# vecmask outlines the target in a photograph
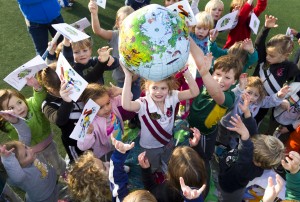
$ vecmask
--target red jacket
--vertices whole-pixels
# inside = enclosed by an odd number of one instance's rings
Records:
[[[230,48],[235,42],[245,40],[243,39],[250,38],[251,30],[249,26],[251,17],[250,13],[251,13],[252,9],[254,13],[258,16],[266,9],[267,4],[267,0],[258,0],[256,5],[254,9],[252,6],[246,2],[242,8],[241,9],[238,18],[238,22],[235,28],[231,30],[230,31],[228,35],[227,40],[223,48],[226,49]]]

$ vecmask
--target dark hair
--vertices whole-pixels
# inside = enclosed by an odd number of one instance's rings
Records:
[[[47,90],[51,88],[51,89],[56,91],[59,92],[61,83],[60,79],[55,71],[56,66],[56,62],[54,63],[53,63],[46,68],[42,70],[39,72],[37,77],[40,84],[44,86]]]
[[[225,55],[220,57],[215,61],[214,66],[214,72],[216,69],[220,69],[223,71],[227,73],[228,72],[232,69],[235,75],[234,77],[236,81],[237,80],[238,80],[240,75],[241,75],[243,67],[241,61],[236,57],[232,55]]]

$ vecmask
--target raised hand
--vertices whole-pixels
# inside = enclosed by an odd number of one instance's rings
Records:
[[[31,78],[26,78],[27,82],[26,84],[29,86],[34,88],[34,90],[39,91],[40,91],[42,87],[36,79],[35,77],[29,77]]]
[[[97,50],[99,56],[98,59],[101,62],[107,62],[105,61],[110,60],[108,63],[108,67],[109,66],[113,63],[114,59],[112,59],[114,58],[110,59],[110,56],[111,58],[110,53],[113,49],[114,48],[109,48],[109,46],[105,46]]]
[[[126,78],[127,77],[131,77],[132,79],[133,73],[130,72],[124,65],[120,60],[120,65],[122,68],[124,72]]]
[[[242,73],[239,78],[239,86],[240,90],[244,90],[248,82],[248,74],[246,73]]]
[[[119,152],[125,154],[126,152],[134,147],[134,142],[133,142],[130,144],[126,144],[120,141],[116,140],[113,136],[112,134],[111,137],[112,143]]]
[[[279,26],[276,24],[276,23],[278,19],[275,17],[271,15],[267,16],[269,15],[265,15],[265,27],[270,28],[274,28]]]
[[[285,160],[282,160],[281,163],[284,168],[289,171],[290,171],[291,174],[295,174],[295,173],[299,172],[300,168],[300,154],[295,151],[290,151],[292,152],[289,152],[288,156],[285,157]]]
[[[193,138],[189,138],[189,143],[191,147],[193,147],[197,146],[200,140],[201,134],[200,132],[197,128],[193,127],[195,128],[190,128],[190,129],[193,133]]]
[[[265,202],[274,202],[275,198],[276,198],[283,187],[283,180],[277,173],[276,176],[276,185],[274,185],[272,177],[269,177],[268,180],[268,184],[265,190],[265,192],[262,201]]]
[[[204,191],[206,187],[205,183],[200,189],[191,189],[189,186],[185,185],[184,179],[181,176],[179,179],[182,192],[185,197],[186,198],[190,200],[198,198],[203,191]]]
[[[210,36],[209,40],[212,42],[214,42],[215,41],[217,37],[219,32],[215,29],[213,29],[209,31],[209,38]]]
[[[115,97],[122,94],[122,88],[121,88],[117,86],[116,86],[110,82],[110,86],[111,86],[109,90],[109,96],[111,97]]]
[[[140,153],[138,157],[139,165],[143,168],[145,169],[150,167],[150,164],[148,158],[146,156],[146,151],[145,151],[141,153]]]
[[[287,85],[283,86],[277,93],[277,96],[282,99],[287,95],[287,93],[291,92],[290,91],[290,87]]]
[[[248,116],[246,117],[246,113],[248,115],[248,113],[250,113],[249,107],[250,103],[250,95],[249,95],[245,93],[243,95],[242,93],[243,104],[239,103],[239,107],[244,114],[245,114],[245,118],[247,118],[248,118]]]
[[[92,134],[94,130],[94,128],[93,124],[90,124],[87,131],[87,134]]]
[[[94,14],[98,14],[98,6],[95,0],[90,0],[89,4],[88,5],[88,6],[90,13]]]
[[[14,149],[15,148],[13,148],[9,150],[6,149],[6,145],[0,145],[0,155],[3,156],[7,157],[10,156]]]
[[[250,136],[248,129],[246,127],[241,119],[239,115],[236,115],[236,118],[232,116],[230,122],[233,126],[234,127],[227,127],[228,130],[238,132],[236,133],[240,134],[242,140],[248,140]]]
[[[62,99],[66,102],[72,102],[72,100],[69,96],[71,93],[72,95],[72,91],[73,87],[71,85],[68,89],[67,86],[67,82],[64,80],[62,80],[61,87],[59,93]]]
[[[250,38],[246,38],[242,43],[242,46],[243,50],[244,50],[251,54],[254,52],[254,48],[252,40]]]
[[[202,77],[203,77],[207,74],[208,74],[212,64],[212,60],[213,58],[212,53],[211,53],[207,54],[207,55],[203,57],[203,64],[202,62],[203,66],[202,67],[198,66],[197,67],[199,72],[201,76]]]

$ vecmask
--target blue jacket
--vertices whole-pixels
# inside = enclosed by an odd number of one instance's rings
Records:
[[[50,23],[56,18],[60,15],[60,6],[57,0],[18,0],[19,6],[25,18],[29,21],[35,23],[42,24],[46,24]]]

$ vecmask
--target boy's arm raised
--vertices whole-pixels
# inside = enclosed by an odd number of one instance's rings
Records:
[[[197,66],[199,72],[202,78],[204,84],[207,90],[210,95],[218,105],[219,105],[223,104],[225,100],[225,96],[220,86],[213,78],[209,71],[209,70],[211,66],[212,58],[213,58],[211,54],[204,56],[204,55],[201,49],[197,46],[193,40],[191,40],[191,53],[194,59]]]

